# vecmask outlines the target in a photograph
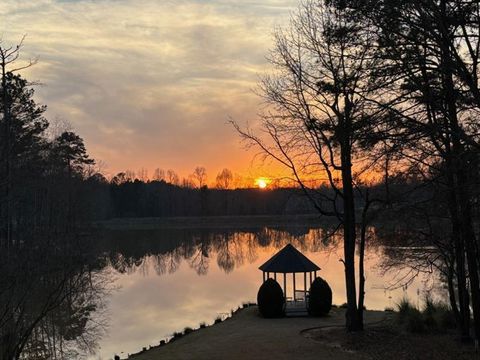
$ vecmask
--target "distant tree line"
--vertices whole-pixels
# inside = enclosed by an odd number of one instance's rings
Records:
[[[299,214],[312,213],[314,209],[298,189],[278,189],[270,191],[264,191],[257,189],[237,189],[233,190],[211,189],[205,186],[198,188],[176,186],[162,181],[143,182],[135,179],[135,181],[118,184],[113,183],[109,185],[111,204],[111,217],[160,217],[183,216],[217,216],[240,215],[278,215],[295,213]]]

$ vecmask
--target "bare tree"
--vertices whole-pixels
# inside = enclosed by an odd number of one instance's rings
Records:
[[[375,117],[364,98],[372,96],[374,87],[369,81],[371,69],[375,66],[371,36],[352,15],[320,1],[304,1],[294,16],[288,29],[278,29],[275,34],[275,46],[269,57],[277,72],[263,79],[260,91],[269,106],[268,110],[260,119],[262,130],[268,135],[267,139],[261,138],[249,129],[244,130],[234,123],[240,134],[252,144],[259,147],[266,156],[274,159],[291,171],[292,176],[310,199],[320,214],[327,216],[335,216],[343,228],[345,277],[348,308],[346,326],[349,331],[361,330],[363,326],[363,308],[357,306],[355,265],[356,229],[356,210],[359,206],[355,198],[363,195],[358,185],[360,180],[356,173],[365,163],[363,147],[369,134],[374,131]],[[329,184],[332,190],[331,197],[308,187],[308,179],[320,180]],[[360,290],[358,303],[363,305],[364,285],[363,263],[359,277]]]
[[[173,185],[179,185],[180,183],[179,177],[177,173],[174,170],[170,169],[166,171],[168,172],[167,173],[166,176],[167,182]]]
[[[158,181],[165,181],[165,172],[164,170],[160,168],[156,168],[154,172],[153,179],[153,180]]]
[[[201,166],[197,166],[194,170],[193,174],[192,174],[197,183],[199,188],[201,188],[206,185],[207,181],[207,173],[205,167]]]
[[[143,182],[148,182],[149,179],[148,174],[148,170],[145,168],[143,167],[139,169],[137,173],[137,178]]]
[[[136,178],[135,173],[133,170],[128,169],[124,172],[126,181],[131,182],[133,182],[135,179]]]
[[[219,189],[229,189],[232,185],[233,179],[233,175],[232,173],[229,169],[225,168],[217,175],[216,180],[216,187]]]
[[[185,188],[191,189],[195,188],[195,179],[192,174],[187,178],[183,178],[181,184],[182,187]]]

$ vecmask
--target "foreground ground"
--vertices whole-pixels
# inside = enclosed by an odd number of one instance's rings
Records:
[[[310,318],[306,317],[275,319],[264,319],[259,317],[257,307],[251,307],[237,313],[233,317],[219,324],[196,331],[163,346],[157,347],[130,357],[136,360],[177,359],[279,359],[316,359],[344,360],[357,359],[423,359],[442,360],[450,359],[461,360],[480,359],[473,352],[473,348],[458,345],[449,335],[413,335],[397,333],[388,325],[391,314],[383,312],[368,311],[366,315],[367,331],[359,335],[347,335],[342,327],[344,320],[344,310],[334,309],[328,318]]]

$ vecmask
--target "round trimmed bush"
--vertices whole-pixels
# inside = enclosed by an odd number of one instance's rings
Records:
[[[278,282],[273,279],[269,278],[263,283],[259,289],[257,296],[257,301],[260,313],[263,317],[267,318],[271,318],[280,317],[284,316],[284,309],[285,301],[283,292],[281,287]]]
[[[332,292],[330,287],[324,279],[317,277],[311,285],[309,293],[308,311],[310,315],[315,316],[324,316],[328,314],[331,309],[332,305]]]

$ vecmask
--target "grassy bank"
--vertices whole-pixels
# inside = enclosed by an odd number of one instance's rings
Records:
[[[402,360],[422,359],[441,360],[453,359],[460,360],[475,360],[479,358],[472,344],[460,344],[451,333],[432,333],[412,334],[397,326],[397,312],[365,311],[365,332],[349,334],[344,331],[345,310],[341,308],[333,308],[329,316],[321,318],[306,317],[271,319],[264,319],[259,316],[257,307],[253,306],[235,312],[232,317],[222,322],[218,321],[212,326],[200,326],[198,330],[187,329],[180,335],[176,335],[171,341],[130,356],[133,360],[182,359],[208,360],[223,359],[275,359],[279,360],[296,359],[316,360],[322,358],[331,360],[380,359],[388,358]]]
[[[208,326],[178,337],[174,341],[164,345],[155,347],[135,355],[131,355],[129,359],[142,360],[167,359],[233,359],[275,359],[282,360],[299,358],[309,360],[325,358],[336,360],[353,359],[350,355],[338,349],[322,346],[318,342],[308,338],[303,334],[302,330],[325,326],[342,326],[345,318],[345,309],[338,308],[332,309],[330,316],[323,318],[304,317],[271,319],[264,319],[259,316],[257,306],[252,306],[237,312],[230,318],[213,326]],[[367,323],[372,323],[384,320],[386,313],[377,311],[368,311],[365,318]]]

